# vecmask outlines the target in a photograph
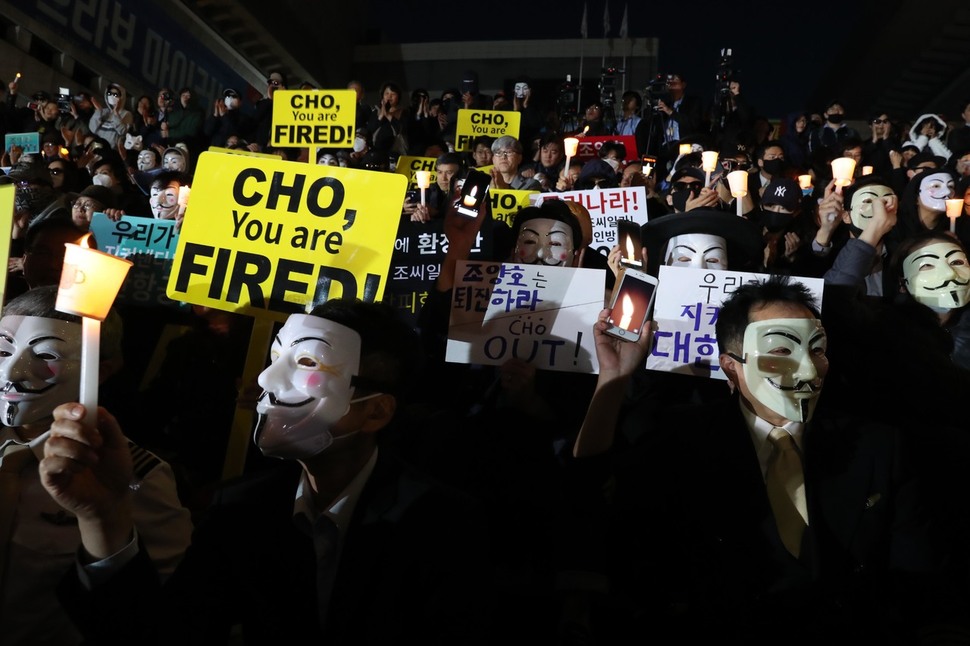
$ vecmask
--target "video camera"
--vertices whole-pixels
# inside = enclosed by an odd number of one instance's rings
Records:
[[[69,89],[64,87],[60,87],[57,102],[58,107],[60,112],[65,113],[71,113],[72,99],[71,94]]]
[[[734,78],[735,72],[733,65],[732,49],[726,48],[720,51],[721,57],[718,64],[716,78],[716,88],[715,92],[716,96],[727,96],[730,92],[730,84]]]
[[[600,80],[598,88],[600,93],[600,102],[605,106],[610,106],[615,104],[615,96],[617,76],[625,73],[625,69],[620,69],[613,67],[602,68]]]
[[[560,119],[576,116],[577,110],[577,87],[571,80],[571,75],[567,74],[565,82],[560,87],[557,99],[557,109]]]
[[[646,98],[648,103],[654,111],[660,111],[659,102],[662,101],[668,105],[672,102],[668,88],[668,83],[672,78],[673,74],[657,74],[655,78],[648,84],[644,92]]]

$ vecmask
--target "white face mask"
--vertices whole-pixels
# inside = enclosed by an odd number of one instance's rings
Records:
[[[665,264],[669,266],[728,270],[728,261],[726,242],[722,237],[709,234],[691,233],[672,237],[668,243]]]
[[[904,279],[907,290],[917,301],[939,312],[962,307],[970,303],[970,264],[965,253],[956,243],[940,242],[922,247],[908,255],[903,263]]]
[[[176,182],[163,187],[153,186],[150,190],[150,206],[153,216],[158,219],[176,219],[178,212],[178,200],[179,186]]]
[[[952,177],[946,173],[933,173],[927,175],[920,180],[919,197],[920,203],[927,208],[935,211],[942,212],[946,212],[946,205],[945,201],[953,196],[954,184]]]
[[[550,218],[533,218],[523,223],[516,244],[514,252],[514,260],[529,264],[543,264],[553,266],[571,266],[574,253],[573,233],[571,227],[566,223]]]
[[[162,166],[168,170],[181,171],[185,171],[185,159],[181,154],[171,153],[164,154]]]
[[[850,207],[850,215],[852,224],[859,229],[864,230],[873,216],[872,203],[877,200],[882,201],[888,214],[893,215],[896,211],[898,203],[895,193],[891,188],[881,185],[869,185],[858,189],[853,195]]]
[[[227,109],[235,109],[239,106],[239,101],[238,97],[225,97],[224,102]]]
[[[114,108],[118,103],[119,99],[120,98],[112,95],[108,95],[106,98],[106,101],[109,107]]]
[[[0,412],[0,421],[6,426],[14,427],[43,420],[51,416],[54,408],[63,403],[76,400],[79,395],[81,338],[81,325],[57,319],[9,314],[0,319]]]
[[[604,161],[612,168],[614,172],[618,171],[620,164],[618,160],[611,158],[605,158]]]
[[[292,314],[280,330],[272,346],[272,362],[257,378],[264,391],[257,403],[258,420],[254,440],[264,455],[286,459],[304,459],[319,454],[330,446],[334,440],[330,428],[348,413],[354,400],[351,380],[359,371],[361,339],[357,332],[328,319],[302,314]]]
[[[825,355],[826,337],[820,321],[813,318],[773,319],[751,322],[746,328],[743,341],[744,362],[742,366],[744,378],[752,396],[765,407],[791,421],[808,422],[815,408],[828,367],[828,361]]]
[[[155,168],[155,157],[151,152],[145,151],[140,153],[137,159],[137,166],[139,171],[146,171]]]
[[[361,136],[355,136],[354,144],[353,148],[354,152],[361,152],[367,150],[367,142],[365,138]]]
[[[92,183],[95,185],[105,187],[109,187],[113,186],[113,182],[112,177],[106,174],[100,173],[92,176]]]

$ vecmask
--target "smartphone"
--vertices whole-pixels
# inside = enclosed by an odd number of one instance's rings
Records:
[[[491,175],[485,173],[474,169],[470,169],[463,183],[457,205],[457,212],[462,215],[473,218],[477,217],[479,208],[486,195],[491,179]]]
[[[620,246],[621,250],[620,264],[625,267],[643,270],[644,266],[642,254],[641,230],[641,226],[629,219],[618,219],[616,223],[617,241]]]
[[[406,191],[406,202],[413,203],[418,203],[420,198],[420,193],[419,189],[410,189]]]
[[[622,274],[614,289],[611,300],[610,311],[607,321],[610,327],[605,332],[622,340],[637,342],[645,331],[644,328],[652,311],[656,289],[658,283],[656,278],[644,272],[634,269],[626,269]]]
[[[644,155],[641,157],[642,173],[645,177],[650,176],[656,166],[657,161],[656,157],[648,155]]]

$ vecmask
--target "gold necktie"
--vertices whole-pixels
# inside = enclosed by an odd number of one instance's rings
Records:
[[[768,496],[780,536],[787,550],[797,558],[800,553],[801,542],[808,520],[803,470],[799,451],[788,431],[782,428],[774,427],[768,437],[773,449],[768,461],[766,484]]]

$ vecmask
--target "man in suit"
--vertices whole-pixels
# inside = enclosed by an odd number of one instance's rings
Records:
[[[488,579],[477,569],[487,567],[474,502],[435,483],[396,460],[377,435],[391,424],[415,361],[412,333],[385,305],[331,299],[308,315],[293,314],[279,331],[272,347],[272,362],[258,378],[264,392],[257,404],[256,444],[266,456],[284,459],[279,468],[268,468],[223,488],[198,526],[183,562],[163,588],[145,565],[145,555],[131,526],[127,489],[131,465],[115,420],[102,409],[97,429],[80,425],[84,407],[74,403],[59,408],[41,470],[44,484],[59,503],[77,513],[82,536],[81,573],[70,571],[59,594],[87,639],[97,643],[226,643],[232,627],[239,626],[247,643],[296,643],[305,639],[327,644],[477,643],[487,635],[481,621],[487,611]]]
[[[951,620],[950,606],[926,603],[924,583],[940,573],[936,548],[921,512],[916,480],[908,474],[898,432],[869,418],[828,413],[813,419],[828,369],[825,331],[805,286],[777,277],[740,287],[721,307],[716,327],[721,363],[734,394],[722,401],[655,411],[644,421],[651,435],[631,451],[609,455],[629,376],[641,363],[651,341],[623,342],[606,335],[605,310],[594,329],[600,372],[597,388],[574,449],[578,472],[595,483],[612,476],[610,550],[601,550],[615,560],[604,563],[614,580],[613,621],[629,630],[648,624],[655,630],[725,641],[729,635],[748,643],[817,643],[825,634],[890,643],[913,643],[917,631],[935,622]],[[770,480],[781,451],[773,448],[786,435],[798,473],[787,481],[787,499],[779,501]],[[635,608],[635,613],[616,615],[616,608]]]

